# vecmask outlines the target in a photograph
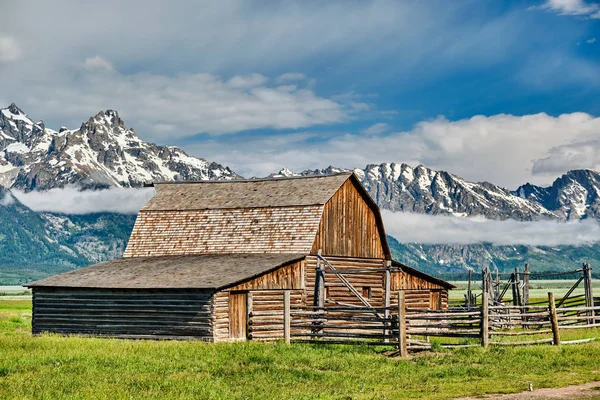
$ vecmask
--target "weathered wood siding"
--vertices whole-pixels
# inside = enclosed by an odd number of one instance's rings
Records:
[[[429,281],[417,276],[408,273],[402,272],[391,272],[391,291],[404,290],[430,289],[441,290],[445,290],[444,287],[434,282]]]
[[[192,290],[129,290],[58,288],[37,288],[33,287],[33,312],[32,329],[33,333],[49,332],[65,334],[83,334],[138,338],[194,338],[213,341],[213,292]]]
[[[249,328],[248,332],[252,340],[270,340],[283,338],[283,290],[250,290],[246,295],[250,297],[251,306],[249,320]],[[215,311],[214,315],[215,341],[227,341],[231,340],[229,314],[229,299],[231,295],[229,291],[222,291],[215,294]],[[303,290],[290,290],[290,295],[292,308],[303,304]]]
[[[258,277],[227,289],[229,291],[252,290],[286,289],[304,289],[304,261],[300,261],[295,263],[282,267]]]
[[[409,290],[404,290],[405,296],[405,303],[408,308],[427,309],[437,310],[442,309],[448,309],[448,290]],[[391,300],[391,307],[397,307],[397,291],[392,291]]]
[[[312,255],[321,249],[324,256],[337,256],[371,258],[385,258],[386,256],[378,224],[378,218],[373,210],[356,187],[352,180],[347,180],[325,205],[317,234],[312,247]]]
[[[373,306],[380,307],[385,306],[385,274],[382,270],[385,266],[385,260],[381,259],[367,259],[347,257],[325,257],[334,267],[340,271],[349,270],[358,270],[379,269],[380,271],[372,273],[358,274],[346,274],[344,276],[361,294],[364,288],[370,288],[371,297],[369,301]],[[336,302],[339,303],[363,306],[360,301],[342,282],[335,274],[325,273],[325,305],[336,306]],[[305,268],[305,279],[306,283],[305,296],[305,305],[313,305],[316,274],[317,256],[307,256]],[[325,271],[331,270],[325,266]]]
[[[229,209],[178,211],[141,211],[138,216],[123,257],[237,253],[309,253],[313,244],[315,234],[321,218],[323,205],[314,206],[253,208],[249,209]]]

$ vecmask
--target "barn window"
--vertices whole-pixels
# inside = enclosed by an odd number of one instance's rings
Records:
[[[371,287],[366,286],[362,288],[362,294],[363,298],[370,299],[371,297]]]

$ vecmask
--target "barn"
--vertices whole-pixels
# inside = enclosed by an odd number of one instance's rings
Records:
[[[447,309],[450,284],[402,264],[392,259],[379,209],[353,173],[342,173],[337,175],[231,181],[213,181],[155,184],[156,195],[140,210],[123,258],[93,265],[28,284],[33,293],[33,333],[49,332],[139,338],[192,338],[214,341],[279,338],[283,335],[283,320],[269,318],[268,326],[249,335],[247,328],[249,317],[283,309],[283,293],[288,292],[292,306],[393,306],[392,291],[404,291],[408,307],[431,309]]]

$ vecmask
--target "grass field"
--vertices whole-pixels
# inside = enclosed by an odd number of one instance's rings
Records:
[[[535,387],[555,387],[600,380],[600,342],[558,348],[546,345],[516,348],[467,349],[440,353],[424,353],[407,360],[387,357],[382,349],[359,346],[281,344],[249,343],[215,344],[187,341],[134,341],[50,335],[32,337],[30,333],[31,305],[29,300],[0,300],[0,398],[63,399],[191,399],[445,399],[460,396],[524,391],[531,380]]]

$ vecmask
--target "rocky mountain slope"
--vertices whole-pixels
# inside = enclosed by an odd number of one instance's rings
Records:
[[[58,132],[45,127],[43,122],[35,122],[13,103],[8,108],[0,109],[0,186],[25,190],[42,190],[69,185],[76,185],[84,189],[114,187],[136,187],[148,182],[159,181],[213,179],[231,179],[239,177],[228,168],[216,163],[189,156],[179,148],[170,146],[160,146],[145,142],[138,138],[134,130],[127,128],[116,111],[110,110],[100,112],[76,129],[60,128]]]
[[[406,164],[384,163],[377,165],[369,165],[362,169],[353,169],[366,188],[382,209],[439,215],[468,216],[482,216],[489,219],[499,220],[512,219],[522,221],[546,219],[565,220],[575,220],[585,218],[593,218],[600,219],[600,173],[590,170],[580,170],[570,171],[559,178],[549,187],[542,187],[526,184],[513,191],[501,187],[488,182],[470,182],[448,172],[430,169],[421,165],[414,168]],[[311,170],[295,173],[286,168],[271,176],[301,176],[327,174],[349,170],[330,166],[321,170]]]

